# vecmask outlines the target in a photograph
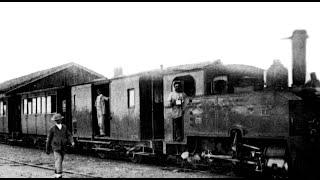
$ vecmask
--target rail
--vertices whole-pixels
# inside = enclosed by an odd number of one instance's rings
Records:
[[[22,162],[20,161],[13,160],[0,157],[1,160],[7,161],[15,163],[20,164],[27,166],[35,167],[37,168],[50,170],[54,171],[54,168],[47,167],[34,164]],[[73,174],[76,175],[85,176],[91,178],[102,178],[104,177],[95,176],[87,174],[81,173],[70,171],[68,171],[64,170],[63,173]]]

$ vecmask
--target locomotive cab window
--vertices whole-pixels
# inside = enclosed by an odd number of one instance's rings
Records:
[[[216,77],[213,81],[214,88],[212,89],[214,89],[214,93],[217,94],[225,94],[227,91],[227,77],[225,76],[219,76],[221,77]]]
[[[246,92],[250,92],[255,91],[256,87],[255,89],[257,79],[249,76],[244,76],[240,78],[235,82],[234,87],[235,85],[234,90],[234,92],[237,93]]]
[[[228,77],[224,75],[222,76],[218,76],[214,78],[213,79],[209,84],[208,82],[207,89],[208,87],[207,93],[210,94],[224,94],[228,92],[229,92],[228,87]]]
[[[185,75],[187,76],[180,76],[173,79],[171,87],[171,91],[175,90],[174,89],[174,83],[178,81],[179,82],[180,82],[182,90],[186,95],[190,97],[195,96],[196,92],[195,82],[194,78],[190,75]]]

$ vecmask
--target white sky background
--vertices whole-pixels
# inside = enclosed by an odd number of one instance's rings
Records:
[[[205,3],[180,2],[172,3],[150,2],[134,3],[120,2],[116,3],[106,2],[91,3],[87,2],[69,3],[56,3],[52,2],[38,3],[17,3],[0,3],[0,59],[1,63],[0,82],[19,77],[37,71],[46,69],[71,62],[77,63],[110,78],[113,76],[113,68],[121,66],[125,75],[158,68],[163,64],[164,68],[171,66],[217,60],[221,59],[224,64],[242,64],[251,65],[266,69],[271,65],[274,59],[279,59],[288,69],[291,76],[291,41],[281,39],[290,36],[295,29],[306,29],[309,36],[307,43],[307,73],[315,71],[320,78],[320,53],[318,49],[320,45],[320,3],[231,3],[203,2]]]

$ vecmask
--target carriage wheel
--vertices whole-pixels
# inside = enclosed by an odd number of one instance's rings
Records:
[[[97,153],[98,157],[102,159],[106,159],[108,157],[107,152],[103,151],[97,151]]]
[[[133,154],[129,157],[130,159],[133,163],[141,163],[142,159],[142,156],[141,155]]]

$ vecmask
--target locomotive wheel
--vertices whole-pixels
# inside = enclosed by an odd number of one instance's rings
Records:
[[[129,157],[130,159],[133,163],[141,163],[142,161],[142,156],[141,155],[133,154]]]
[[[237,163],[235,164],[233,164],[232,169],[233,173],[237,176],[238,176],[242,177],[246,175],[244,168],[240,165],[242,164]]]
[[[231,170],[230,167],[229,163],[228,163],[223,160],[216,159],[211,163],[210,167],[210,171],[211,171],[218,174],[222,174],[227,172]]]

